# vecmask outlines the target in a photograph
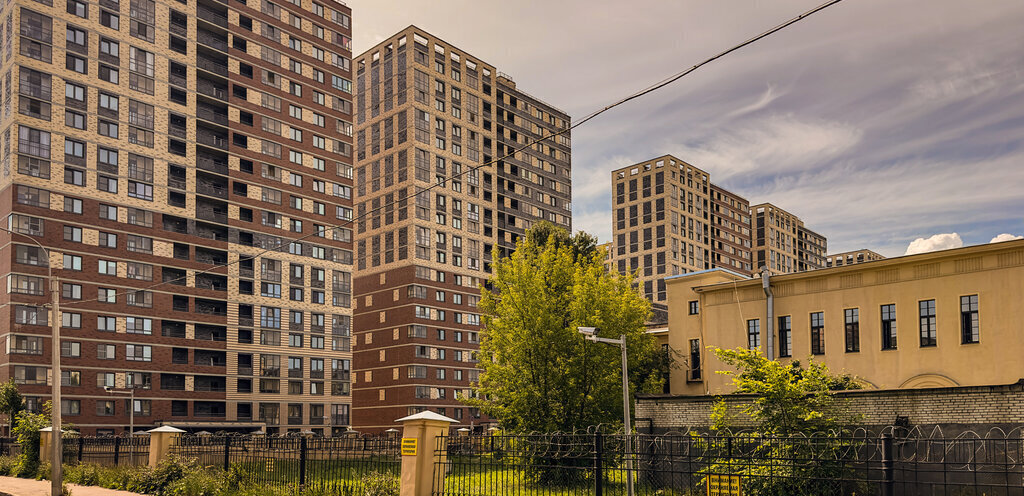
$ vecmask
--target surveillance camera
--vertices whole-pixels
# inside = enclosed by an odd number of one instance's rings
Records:
[[[596,336],[597,328],[593,327],[578,327],[577,329],[579,333],[583,334],[589,338]]]
[[[104,386],[104,391],[105,391],[109,393],[112,389],[110,386]]]

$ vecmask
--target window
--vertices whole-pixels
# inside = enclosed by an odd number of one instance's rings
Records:
[[[693,300],[688,302],[688,311],[689,315],[697,315],[699,312],[699,303],[697,300]]]
[[[783,316],[778,318],[779,338],[778,348],[780,357],[788,357],[792,356],[792,335],[791,316]]]
[[[691,339],[689,343],[689,351],[690,355],[689,366],[689,379],[694,381],[701,380],[702,376],[701,361],[701,351],[699,339]]]
[[[64,226],[63,233],[64,231],[64,240],[74,242],[82,242],[82,228],[78,227],[70,226]]]
[[[961,333],[962,339],[962,344],[977,343],[980,341],[979,308],[978,310],[978,295],[960,296]]]
[[[105,332],[116,332],[116,318],[108,316],[97,316],[97,330]]]
[[[109,66],[103,64],[99,64],[99,78],[104,81],[114,84],[119,84],[119,72],[117,68]]]
[[[148,345],[144,345],[126,344],[126,360],[131,361],[145,361],[147,362],[152,361],[152,347]]]
[[[66,56],[66,69],[79,73],[86,74],[88,66],[86,59],[78,56],[73,55],[69,53]]]
[[[97,131],[100,135],[109,137],[117,139],[119,135],[119,127],[118,123],[99,119]]]
[[[815,355],[825,354],[824,329],[824,319],[823,312],[815,312],[810,314],[811,328],[811,353]]]
[[[859,308],[844,309],[845,331],[845,340],[846,352],[859,352]]]
[[[61,323],[62,327],[76,329],[81,329],[81,319],[82,315],[78,313],[62,312],[61,315],[62,322]]]
[[[65,115],[65,124],[66,126],[82,130],[86,129],[86,121],[85,115],[74,111],[66,110]]]
[[[923,300],[919,302],[919,315],[920,347],[937,346],[936,335],[936,311],[935,300]]]
[[[897,349],[896,318],[896,311],[895,304],[881,305],[881,313],[882,349]]]
[[[130,334],[137,334],[152,335],[152,319],[137,317],[126,317],[126,332]]]
[[[106,360],[112,360],[116,358],[116,346],[112,344],[97,344],[97,359]]]
[[[117,294],[115,289],[109,288],[98,288],[98,296],[97,298],[100,303],[116,303],[116,298]]]
[[[116,30],[119,30],[119,15],[113,13],[105,10],[101,10],[101,17],[100,21],[103,26]]]
[[[88,18],[88,3],[77,0],[68,0],[66,8],[68,13],[84,18]]]
[[[71,357],[76,358],[81,356],[81,342],[61,341],[61,357]]]
[[[760,319],[752,319],[747,321],[748,350],[759,350],[761,337],[760,332]]]
[[[63,257],[63,267],[65,270],[69,270],[82,271],[82,259],[80,256],[65,254]]]

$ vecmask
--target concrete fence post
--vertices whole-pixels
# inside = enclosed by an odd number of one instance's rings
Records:
[[[52,427],[47,427],[40,430],[40,443],[39,460],[42,461],[51,460],[52,458],[53,441],[52,436]]]
[[[147,431],[150,436],[149,451],[149,466],[155,468],[160,462],[168,457],[173,440],[185,431],[174,427],[166,425]]]
[[[437,438],[448,433],[451,424],[458,421],[433,412],[426,411],[396,420],[404,425],[401,442],[401,455],[402,455],[400,496],[431,496],[435,481],[434,471],[436,465],[442,466],[446,460],[444,451],[438,449]],[[444,474],[438,474],[436,491],[443,490]]]

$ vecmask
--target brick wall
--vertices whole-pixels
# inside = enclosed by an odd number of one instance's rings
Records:
[[[837,393],[838,397],[848,405],[853,413],[862,415],[864,426],[881,426],[892,425],[898,416],[906,417],[909,424],[918,426],[941,425],[1005,426],[1024,423],[1024,380],[1011,385],[910,389],[847,391]],[[701,428],[709,425],[711,409],[717,398],[712,396],[649,395],[637,397],[636,416],[641,426],[650,423],[656,429],[681,428]],[[740,412],[751,399],[752,395],[730,395],[725,398],[737,426],[751,426],[750,419]]]

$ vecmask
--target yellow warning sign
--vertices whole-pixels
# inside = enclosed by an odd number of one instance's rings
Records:
[[[742,496],[741,479],[739,475],[707,475],[707,496]]]
[[[417,456],[417,438],[402,438],[401,443],[401,456]]]

